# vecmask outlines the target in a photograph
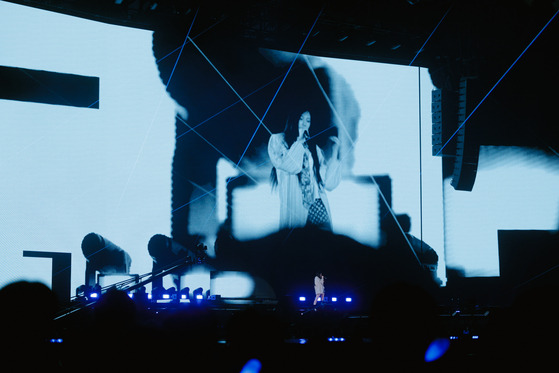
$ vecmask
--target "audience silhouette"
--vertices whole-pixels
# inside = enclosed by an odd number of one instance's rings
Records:
[[[156,369],[179,369],[204,372],[240,372],[249,361],[261,367],[261,372],[290,371],[294,372],[374,369],[374,366],[389,366],[395,371],[427,368],[432,371],[459,370],[489,371],[516,367],[547,368],[553,363],[555,345],[552,341],[559,329],[559,322],[556,312],[558,301],[557,286],[534,286],[519,293],[511,305],[491,312],[475,346],[470,341],[451,341],[448,351],[434,362],[425,362],[425,352],[434,341],[449,339],[449,316],[441,318],[440,306],[435,298],[419,285],[405,282],[395,282],[385,286],[375,294],[368,313],[353,328],[350,323],[355,321],[347,313],[325,308],[315,312],[302,313],[299,308],[285,305],[286,299],[274,309],[256,304],[238,309],[222,307],[219,313],[207,303],[167,309],[146,308],[145,304],[135,302],[125,291],[110,289],[92,306],[61,319],[55,317],[61,309],[54,294],[46,285],[37,282],[17,281],[0,289],[0,316],[3,340],[2,359],[5,367],[14,367],[18,370],[42,369],[100,371],[152,371]],[[344,336],[344,343],[329,343],[333,336]]]

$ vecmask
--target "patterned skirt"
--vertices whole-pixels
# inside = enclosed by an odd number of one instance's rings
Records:
[[[323,229],[332,230],[331,221],[328,212],[321,198],[317,198],[314,202],[309,208],[307,220],[307,225],[311,225],[319,227]]]

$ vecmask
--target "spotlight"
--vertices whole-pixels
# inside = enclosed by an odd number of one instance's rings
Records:
[[[337,300],[337,297],[331,297],[331,302],[337,302],[338,298]]]
[[[195,289],[192,294],[193,299],[197,301],[199,304],[203,299],[204,301],[203,288],[200,287],[200,288]]]
[[[347,303],[351,303],[352,302],[352,298],[350,297],[346,297],[345,300]]]
[[[343,337],[329,337],[328,340],[330,342],[345,342],[345,338]]]
[[[306,297],[302,296],[300,296],[299,299],[300,302],[305,302],[306,301]]]
[[[157,302],[161,302],[166,303],[177,299],[177,293],[175,288],[171,287],[167,289],[158,287],[158,288],[153,289],[152,292],[151,297],[148,296],[149,299],[153,299]]]
[[[98,299],[99,298],[99,294],[95,292],[91,292],[93,293],[90,293],[90,298],[94,299]]]
[[[188,287],[184,287],[180,292],[180,299],[183,300],[188,299],[189,297],[190,292],[190,288]]]

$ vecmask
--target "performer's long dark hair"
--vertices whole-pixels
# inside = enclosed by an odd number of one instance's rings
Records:
[[[303,110],[299,112],[295,112],[288,115],[285,127],[283,132],[285,141],[289,149],[296,140],[299,135],[298,123],[300,118],[303,113],[310,110]],[[313,170],[317,181],[319,185],[323,183],[320,173],[320,162],[319,162],[316,148],[317,144],[316,140],[311,136],[306,142],[311,153],[314,165]],[[277,177],[277,171],[273,166],[270,177],[272,186],[273,188],[278,184]],[[311,114],[311,128],[312,126],[312,112]]]

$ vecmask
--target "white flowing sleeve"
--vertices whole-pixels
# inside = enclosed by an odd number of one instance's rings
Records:
[[[341,178],[341,161],[336,157],[332,157],[330,160],[326,161],[324,154],[321,148],[317,146],[317,151],[318,159],[320,163],[320,174],[324,184],[324,188],[329,191],[334,189],[340,184]]]
[[[296,174],[301,172],[305,150],[303,144],[299,141],[294,142],[290,148],[287,147],[282,134],[273,134],[270,138],[268,145],[268,153],[273,166],[290,174]]]

